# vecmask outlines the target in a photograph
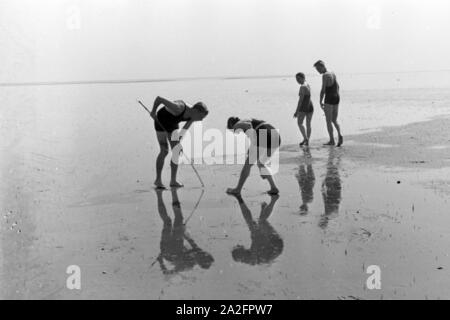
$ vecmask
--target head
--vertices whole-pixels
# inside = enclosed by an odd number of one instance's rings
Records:
[[[234,126],[241,120],[237,117],[230,117],[227,122],[227,129],[229,130],[233,130]]]
[[[316,69],[320,74],[324,74],[327,70],[325,64],[322,60],[317,61],[314,65],[314,66]]]
[[[299,84],[302,85],[304,84],[306,79],[305,74],[300,72],[301,73],[297,73],[296,75],[296,79]]]
[[[192,108],[192,114],[191,116],[193,121],[201,121],[207,116],[209,112],[206,106],[203,102],[197,102]]]

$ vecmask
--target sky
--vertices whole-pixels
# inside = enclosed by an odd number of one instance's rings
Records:
[[[158,79],[162,78],[288,75],[300,71],[313,73],[312,64],[319,59],[324,60],[333,71],[344,73],[360,73],[450,69],[450,43],[448,39],[450,31],[450,1],[445,0],[56,0],[0,0],[0,82],[66,81],[136,79]]]

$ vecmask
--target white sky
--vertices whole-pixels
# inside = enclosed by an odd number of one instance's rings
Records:
[[[317,59],[324,59],[332,69],[344,73],[450,69],[450,1],[446,0],[145,0],[0,0],[0,82],[15,81],[40,81],[187,77],[208,76],[293,74],[298,71],[313,72],[312,65]]]

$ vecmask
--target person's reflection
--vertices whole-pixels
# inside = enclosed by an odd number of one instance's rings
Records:
[[[339,172],[340,164],[340,155],[339,151],[334,148],[330,148],[328,158],[327,165],[327,169],[325,178],[322,184],[322,194],[324,202],[324,213],[321,218],[319,225],[321,228],[325,229],[328,225],[329,220],[339,213],[339,208],[341,201],[342,195],[342,188],[340,176]]]
[[[310,149],[307,147],[303,148],[304,156],[303,162],[300,164],[298,173],[297,173],[296,177],[298,181],[301,193],[302,199],[302,204],[300,207],[300,215],[304,215],[308,214],[309,209],[308,205],[313,201],[314,196],[313,191],[315,183],[315,176],[314,171],[312,165]]]
[[[254,220],[251,212],[240,195],[234,196],[238,200],[243,217],[246,222],[251,234],[251,245],[248,249],[241,245],[235,246],[232,250],[232,256],[234,261],[244,263],[251,265],[264,264],[268,264],[275,260],[283,251],[284,244],[282,239],[268,221],[268,219],[272,212],[275,204],[279,197],[278,195],[271,196],[271,202],[268,204],[264,202],[261,205],[261,211],[258,221]]]
[[[169,275],[192,269],[198,264],[202,269],[208,269],[214,261],[212,255],[201,249],[187,233],[183,221],[183,216],[176,189],[172,189],[172,206],[174,214],[174,219],[173,224],[171,219],[168,215],[167,210],[163,198],[163,190],[156,189],[158,209],[159,214],[163,222],[163,227],[160,244],[160,253],[157,259],[164,274]],[[171,270],[166,266],[165,261],[172,264]],[[185,240],[189,244],[190,248],[185,245]]]

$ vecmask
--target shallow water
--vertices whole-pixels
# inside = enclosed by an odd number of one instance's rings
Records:
[[[1,234],[0,293],[2,298],[183,298],[239,299],[254,298],[325,298],[330,299],[449,298],[448,215],[449,195],[437,192],[429,178],[448,176],[448,168],[412,170],[359,162],[348,157],[345,147],[340,150],[311,147],[311,158],[290,145],[300,140],[292,115],[296,101],[296,85],[282,79],[256,80],[176,82],[169,84],[112,85],[0,88],[2,103],[1,182]],[[156,149],[152,125],[146,113],[137,106],[134,98],[139,97],[150,103],[156,94],[195,102],[200,97],[211,107],[211,115],[204,124],[204,128],[223,128],[226,117],[232,115],[261,117],[279,127],[286,146],[281,154],[281,169],[276,178],[281,190],[281,197],[273,202],[273,211],[266,210],[267,219],[259,220],[262,201],[270,205],[271,198],[263,194],[267,187],[254,171],[242,196],[250,212],[242,211],[237,199],[225,195],[223,191],[237,180],[240,166],[198,166],[207,187],[199,205],[188,222],[185,231],[176,224],[173,230],[162,235],[165,219],[166,231],[170,230],[168,217],[175,224],[171,192],[165,191],[158,206],[156,193],[151,187]],[[431,88],[411,91],[399,88],[388,90],[350,90],[345,92],[341,112],[341,121],[346,134],[377,130],[383,126],[403,125],[449,113],[450,90]],[[180,177],[188,187],[178,192],[182,217],[188,219],[201,194],[198,181],[188,166],[181,168]],[[366,269],[370,265],[380,265],[382,272],[382,291],[365,290]],[[66,289],[66,267],[79,264],[82,271],[82,291],[75,292]],[[319,139],[325,138],[322,115],[316,111],[313,134]],[[162,250],[165,261],[161,264],[157,258]],[[373,152],[389,145],[373,145]],[[167,216],[161,212],[162,203],[166,206]],[[181,240],[186,230],[187,239]]]
[[[309,298],[344,299],[354,297],[367,299],[432,298],[448,298],[450,294],[447,274],[450,261],[447,249],[450,243],[446,226],[449,222],[448,211],[450,198],[423,188],[423,179],[415,173],[401,171],[387,174],[384,170],[358,165],[345,158],[345,150],[314,148],[307,155],[296,156],[286,161],[276,179],[281,185],[281,197],[272,199],[263,193],[266,187],[256,174],[251,177],[242,199],[248,209],[239,206],[238,200],[224,194],[224,187],[231,182],[212,178],[224,175],[224,170],[236,178],[239,168],[209,167],[200,170],[208,186],[197,209],[192,212],[203,191],[195,187],[180,190],[175,194],[165,190],[158,204],[156,192],[143,182],[123,183],[119,193],[95,184],[70,197],[66,192],[52,193],[43,191],[27,208],[12,208],[14,218],[7,217],[3,234],[3,273],[2,280],[3,298],[77,298],[228,299],[275,298],[300,299]],[[80,265],[82,272],[82,291],[75,293],[65,289],[65,268],[72,264]],[[370,265],[379,265],[382,271],[382,291],[365,290],[366,269]],[[261,219],[262,203],[273,200],[273,211],[265,210]],[[185,230],[178,225],[176,215],[188,220]],[[180,207],[173,203],[174,195],[179,197]],[[164,259],[158,260],[160,253]]]

